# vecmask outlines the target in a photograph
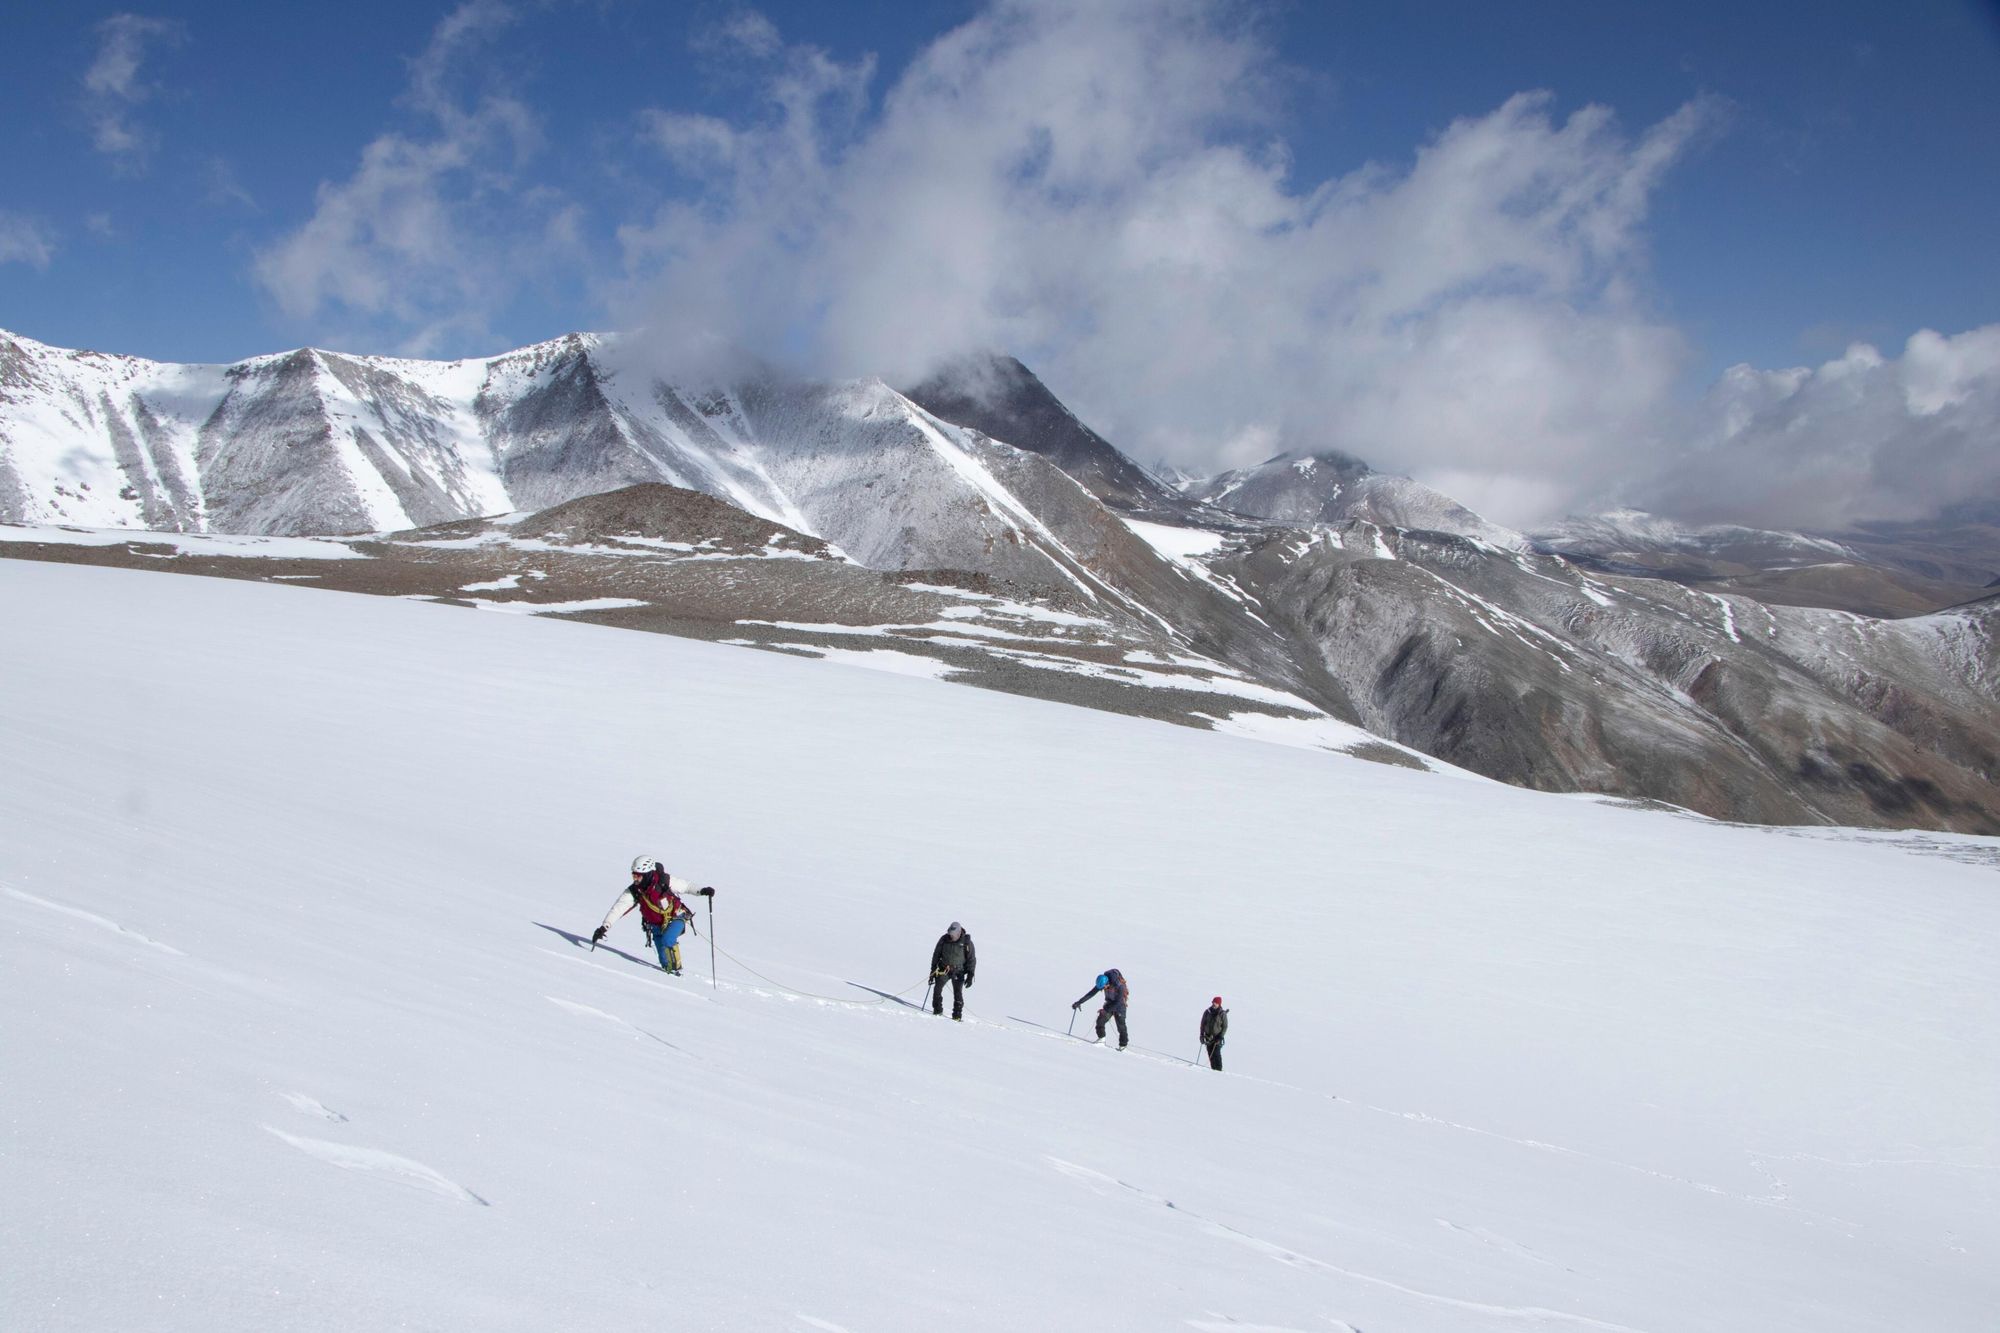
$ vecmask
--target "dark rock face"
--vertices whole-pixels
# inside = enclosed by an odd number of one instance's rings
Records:
[[[231,391],[201,427],[195,453],[204,482],[208,525],[218,531],[281,534],[365,532],[372,526],[325,413],[318,386],[319,359],[313,351],[299,351],[271,364],[234,372]]]
[[[1102,502],[1119,510],[1167,515],[1182,513],[1188,508],[1181,498],[1139,467],[1071,413],[1020,361],[1006,355],[969,359],[941,369],[923,383],[905,392],[907,397],[933,415],[1048,459]]]
[[[546,364],[528,371],[528,388],[503,395],[488,387],[476,401],[510,498],[522,508],[534,509],[566,500],[580,493],[608,490],[643,481],[663,480],[662,470],[639,452],[621,430],[601,387],[598,371],[580,344],[571,344]]]

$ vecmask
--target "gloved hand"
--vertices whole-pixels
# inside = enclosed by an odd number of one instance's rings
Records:
[[[1078,1011],[1081,1009],[1083,1002],[1081,1001],[1074,1002],[1071,1006],[1073,1011]]]
[[[973,978],[971,975],[967,975],[963,980],[963,984],[965,988],[971,988],[973,984]]]
[[[591,938],[593,944],[600,942],[607,935],[607,927],[600,925],[593,932]]]

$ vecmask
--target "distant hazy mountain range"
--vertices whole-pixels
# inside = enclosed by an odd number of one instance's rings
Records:
[[[876,380],[817,384],[747,362],[690,375],[658,374],[637,342],[578,334],[490,359],[437,363],[302,350],[224,366],[181,366],[51,347],[0,333],[0,511],[6,555],[138,564],[527,609],[920,670],[990,686],[1422,764],[1410,750],[1520,785],[1660,800],[1723,818],[2000,831],[2000,648],[1995,648],[2000,512],[1972,505],[1936,522],[1829,535],[1691,528],[1620,512],[1529,535],[1491,524],[1444,495],[1339,453],[1289,456],[1214,478],[1157,479],[1083,424],[1016,360],[964,361],[903,392]],[[356,539],[286,544],[224,539],[213,534]],[[181,537],[98,536],[73,529],[142,529]]]

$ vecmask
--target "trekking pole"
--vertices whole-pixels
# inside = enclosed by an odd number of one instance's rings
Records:
[[[719,989],[716,971],[716,951],[713,921],[713,912],[715,889],[711,886],[702,888],[697,891],[698,895],[707,899],[708,912],[711,925],[708,933],[708,941],[711,947],[711,975],[712,989]]]
[[[1073,1006],[1072,1014],[1067,1035],[1072,1036],[1078,1010]]]

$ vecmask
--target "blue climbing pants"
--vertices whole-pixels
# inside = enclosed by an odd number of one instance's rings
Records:
[[[673,918],[660,928],[647,927],[655,946],[662,969],[675,973],[681,972],[681,961],[677,943],[684,931],[687,923],[684,918]]]

